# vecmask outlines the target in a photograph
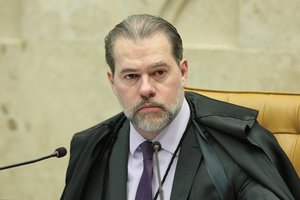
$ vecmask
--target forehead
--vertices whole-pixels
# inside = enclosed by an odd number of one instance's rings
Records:
[[[141,39],[136,39],[126,38],[122,36],[116,39],[114,46],[114,53],[115,59],[117,59],[121,56],[123,56],[127,53],[132,56],[141,54],[150,53],[155,53],[150,51],[154,51],[158,53],[162,52],[166,52],[171,53],[171,45],[168,39],[165,35],[165,34],[159,32],[149,37]]]
[[[115,42],[114,49],[114,55],[116,67],[120,64],[124,64],[126,62],[141,60],[146,61],[146,60],[156,62],[160,59],[168,59],[173,58],[171,51],[171,46],[169,41],[166,36],[162,33],[158,33],[150,37],[143,39],[137,39],[135,40],[122,37],[118,38]]]

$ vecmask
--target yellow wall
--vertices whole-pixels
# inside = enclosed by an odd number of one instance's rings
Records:
[[[128,15],[139,13],[148,13],[161,16],[172,22],[178,29],[184,39],[185,55],[190,61],[190,68],[188,86],[212,89],[278,91],[289,92],[300,92],[300,14],[299,16],[300,1],[296,0],[209,0],[179,0],[175,1],[163,0],[136,0],[122,1],[112,0],[108,1],[100,0],[53,0],[49,1],[37,0],[0,0],[0,154],[0,166],[31,159],[51,153],[56,147],[63,146],[69,148],[69,143],[74,133],[93,125],[120,111],[120,107],[114,97],[108,84],[105,73],[108,69],[104,60],[103,39],[108,31],[117,23]],[[0,199],[45,200],[59,199],[63,187],[68,158],[46,160],[41,163],[0,172]]]

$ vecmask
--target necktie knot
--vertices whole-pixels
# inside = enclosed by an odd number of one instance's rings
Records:
[[[152,162],[153,156],[153,151],[152,142],[150,141],[146,141],[142,143],[141,142],[140,147],[143,155],[143,159],[146,160],[151,160]]]

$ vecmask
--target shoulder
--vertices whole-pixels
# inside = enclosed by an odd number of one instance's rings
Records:
[[[214,99],[195,93],[187,92],[185,95],[191,109],[192,115],[195,120],[207,126],[227,133],[239,137],[246,133],[251,129],[252,129],[256,122],[257,114],[258,116],[258,111],[245,107],[221,101]]]
[[[118,127],[118,123],[121,123],[125,117],[123,113],[120,113],[96,125],[75,134],[74,135],[71,141],[71,153],[74,157],[76,155],[78,156],[86,150],[88,149],[92,150],[98,143],[105,142],[107,137],[108,138],[111,134],[110,133],[116,128]]]
[[[120,113],[104,121],[85,130],[79,132],[75,134],[74,135],[72,140],[79,141],[77,142],[84,143],[88,141],[86,140],[90,140],[90,139],[95,137],[100,138],[104,136],[109,132],[116,126],[117,122],[121,120],[121,118],[125,115],[122,113]]]
[[[193,106],[195,113],[197,117],[218,116],[225,116],[234,118],[245,119],[245,120],[250,119],[256,118],[258,114],[258,111],[256,110],[245,107],[230,103],[218,100],[199,94],[191,92],[186,92],[185,95],[189,103]]]
[[[74,170],[77,165],[79,165],[79,161],[83,162],[87,162],[93,153],[94,149],[98,146],[101,148],[104,148],[104,144],[108,143],[109,139],[113,132],[114,128],[117,128],[118,124],[123,122],[124,117],[125,118],[123,113],[119,113],[121,114],[116,115],[111,118],[96,125],[92,127],[82,131],[75,134],[74,135],[71,141],[70,150],[70,157],[69,164],[67,172],[67,180],[69,180],[72,175]]]

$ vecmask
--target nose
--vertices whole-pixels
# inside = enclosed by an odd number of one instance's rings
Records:
[[[157,94],[156,93],[153,81],[151,79],[149,76],[143,76],[141,79],[141,84],[139,90],[140,94],[142,98],[147,98],[145,99],[153,97]]]

